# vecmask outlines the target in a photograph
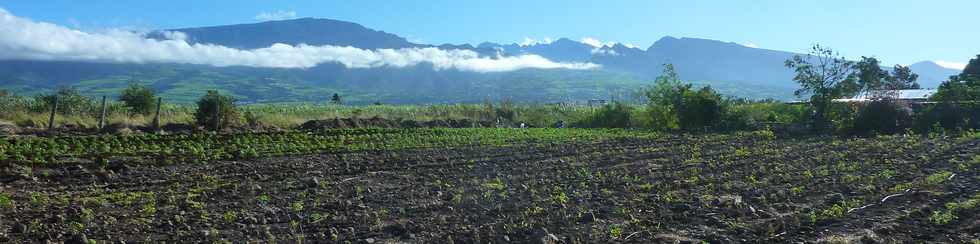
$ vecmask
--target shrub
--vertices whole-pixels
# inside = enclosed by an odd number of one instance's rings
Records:
[[[961,104],[953,103],[938,103],[921,108],[916,110],[915,130],[919,132],[926,132],[933,131],[937,128],[941,128],[947,130],[959,130],[980,129],[980,104],[971,104],[965,103]]]
[[[649,123],[651,128],[658,130],[675,130],[680,128],[678,119],[676,115],[675,109],[670,105],[664,105],[651,103],[647,105],[646,111],[649,118]]]
[[[80,114],[91,113],[94,109],[91,98],[83,96],[80,93],[77,89],[70,87],[59,87],[54,94],[42,95],[35,96],[35,100],[41,103],[41,107],[37,107],[42,111],[34,111],[37,112],[44,112],[49,111],[54,104],[55,100],[57,96],[58,108],[58,113],[66,115],[76,115]]]
[[[154,91],[148,87],[136,83],[132,83],[124,90],[123,90],[119,99],[130,112],[134,114],[150,114],[154,109],[157,102]]]
[[[204,126],[214,130],[218,130],[220,129],[236,123],[238,119],[238,113],[234,104],[234,98],[222,95],[213,90],[209,90],[206,95],[201,98],[197,103],[197,109],[194,114],[195,120],[198,125]],[[218,119],[218,128],[214,128],[215,123],[216,125],[215,119]],[[215,116],[214,111],[218,110],[218,115]]]
[[[513,103],[509,100],[501,101],[495,109],[495,115],[499,118],[504,119],[508,121],[514,121],[516,116],[516,112],[515,112]]]
[[[629,128],[631,119],[632,107],[622,102],[612,102],[614,103],[604,105],[600,109],[590,116],[579,122],[576,126],[582,127],[599,128]]]
[[[722,114],[722,101],[721,96],[708,86],[696,91],[689,89],[682,89],[682,97],[681,102],[673,105],[677,108],[677,115],[681,129],[690,130],[713,126],[720,121]]]
[[[668,64],[664,66],[663,74],[657,77],[653,86],[645,88],[639,92],[647,101],[647,111],[650,117],[648,121],[655,129],[666,130],[682,129],[690,130],[713,126],[720,122],[725,111],[723,107],[723,101],[720,95],[708,86],[697,90],[693,89],[691,84],[686,84],[680,80],[672,65]]]
[[[898,133],[909,127],[909,122],[911,118],[911,110],[892,101],[884,100],[879,101],[874,101],[862,107],[856,118],[853,120],[852,133],[861,135],[878,134],[891,134]]]

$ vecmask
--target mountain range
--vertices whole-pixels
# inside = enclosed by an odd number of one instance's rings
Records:
[[[698,86],[709,85],[727,95],[756,99],[792,100],[797,85],[792,80],[793,72],[782,64],[797,53],[748,47],[735,43],[704,39],[664,37],[645,49],[619,44],[596,46],[565,38],[532,45],[485,43],[477,45],[434,45],[413,43],[397,35],[371,29],[355,23],[326,19],[305,18],[301,19],[245,24],[155,31],[147,34],[146,38],[169,39],[176,32],[183,33],[183,38],[190,43],[211,44],[240,49],[266,48],[276,43],[319,46],[325,45],[351,47],[368,50],[414,48],[428,48],[468,50],[487,57],[510,57],[524,55],[537,55],[555,62],[599,64],[601,68],[585,70],[527,68],[505,72],[477,72],[435,68],[427,63],[404,67],[349,68],[339,63],[325,63],[306,69],[262,68],[238,66],[220,67],[201,65],[158,63],[136,64],[65,61],[0,60],[0,87],[21,94],[47,92],[59,86],[72,86],[89,95],[115,95],[130,82],[139,82],[154,87],[166,100],[183,103],[191,102],[209,89],[218,90],[235,96],[245,102],[324,102],[336,92],[352,103],[463,103],[508,99],[519,102],[573,102],[596,98],[627,97],[638,88],[651,84],[653,79],[660,74],[664,64],[672,64],[681,78]],[[913,71],[920,75],[919,82],[924,88],[935,87],[947,78],[960,72],[926,61],[911,65]]]

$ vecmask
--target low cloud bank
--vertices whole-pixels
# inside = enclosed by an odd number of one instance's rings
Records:
[[[78,61],[122,63],[180,63],[219,66],[241,66],[275,68],[310,68],[323,63],[337,62],[349,68],[406,67],[430,62],[436,70],[453,69],[476,72],[504,72],[527,68],[544,69],[596,69],[598,65],[590,63],[559,63],[534,55],[482,57],[477,53],[469,50],[443,50],[435,48],[415,48],[370,50],[351,47],[274,44],[266,48],[244,50],[209,44],[190,44],[185,34],[176,32],[166,33],[167,40],[148,39],[143,34],[119,30],[109,30],[97,33],[84,32],[57,25],[20,18],[0,8],[0,59]]]
[[[937,60],[933,62],[940,66],[946,68],[960,70],[964,70],[967,65],[966,63],[954,62],[945,61],[941,60]]]

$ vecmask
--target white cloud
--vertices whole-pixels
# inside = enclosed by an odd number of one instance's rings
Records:
[[[518,45],[523,46],[530,46],[542,44],[549,44],[554,42],[554,40],[550,37],[546,37],[541,40],[539,40],[533,39],[529,37],[525,37],[523,41]]]
[[[753,48],[759,48],[757,44],[753,43],[749,42],[751,43],[742,44],[743,46]]]
[[[220,66],[242,66],[276,68],[309,68],[324,63],[335,62],[350,68],[397,67],[413,66],[422,63],[431,63],[435,69],[454,69],[477,72],[499,72],[528,68],[551,69],[559,68],[570,69],[594,69],[600,66],[590,63],[557,63],[536,55],[528,55],[505,57],[482,57],[470,50],[442,50],[435,48],[414,48],[369,50],[350,47],[275,44],[266,48],[244,50],[209,44],[191,44],[186,41],[186,35],[182,33],[165,33],[166,40],[149,39],[138,33],[119,30],[110,30],[94,33],[79,31],[48,23],[34,21],[12,15],[4,9],[0,9],[0,59],[55,60],[124,63],[181,63]]]
[[[581,39],[582,44],[583,43],[592,46],[596,48],[600,48],[606,46],[611,47],[617,44],[617,42],[610,41],[606,42],[603,42],[595,38],[591,37],[585,37]]]
[[[966,69],[964,68],[968,65],[965,63],[953,62],[938,60],[934,61],[936,64],[945,68],[961,70]]]
[[[595,38],[591,37],[585,37],[581,39],[582,43],[592,46],[593,48],[591,52],[593,54],[613,56],[617,56],[620,54],[615,51],[606,47],[612,47],[619,43],[610,41],[606,42],[603,42]],[[627,45],[627,47],[632,47],[632,45]]]
[[[253,19],[260,21],[270,21],[281,20],[292,19],[296,18],[297,14],[295,11],[284,11],[280,10],[275,12],[263,12],[256,15]]]
[[[620,54],[615,51],[616,50],[610,49],[599,48],[595,48],[591,50],[591,53],[595,55],[618,56]]]

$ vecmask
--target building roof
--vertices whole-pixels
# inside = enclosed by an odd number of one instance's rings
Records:
[[[891,91],[883,91],[891,94],[895,94],[898,96],[894,99],[903,100],[926,100],[931,96],[936,93],[936,89],[907,89],[903,90],[897,90],[897,94]],[[836,99],[833,101],[840,102],[857,102],[870,101],[872,96],[867,92],[863,92],[853,97],[845,99]]]

